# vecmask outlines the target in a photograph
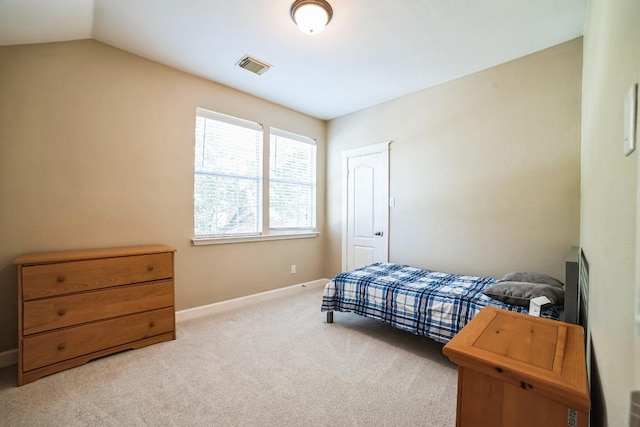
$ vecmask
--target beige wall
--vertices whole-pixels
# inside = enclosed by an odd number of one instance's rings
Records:
[[[397,205],[390,212],[390,260],[446,271],[498,277],[512,270],[538,270],[564,279],[563,260],[568,247],[579,242],[580,124],[582,40],[577,39],[536,54],[328,122],[326,139],[324,122],[92,41],[0,47],[0,326],[0,352],[16,347],[16,273],[12,261],[19,254],[32,251],[163,243],[177,247],[177,308],[183,309],[333,275],[341,269],[341,151],[392,139],[390,189]],[[637,155],[622,157],[622,101],[630,83],[640,78],[640,6],[635,0],[591,1],[585,33],[582,114],[582,229],[580,240],[591,265],[591,326],[611,425],[624,425],[628,418],[629,390],[640,388],[639,341],[633,338],[632,326],[636,252]],[[319,144],[319,227],[328,237],[311,239],[192,247],[193,128],[195,107],[203,107],[318,138]],[[325,228],[325,157],[327,161],[326,220]],[[295,262],[299,273],[291,275],[288,267]]]
[[[328,126],[327,223],[329,238],[325,275],[335,274],[341,268],[341,151],[390,140],[390,195],[396,199],[396,206],[390,209],[390,260],[442,271],[497,277],[511,271],[539,271],[564,279],[564,258],[570,246],[579,244],[580,119],[581,65],[582,39],[577,39],[546,50],[433,88],[428,89],[330,121]]]
[[[629,418],[630,390],[640,389],[640,381],[634,380],[633,369],[640,369],[640,353],[633,348],[639,345],[633,334],[634,284],[637,272],[636,253],[638,151],[626,158],[622,153],[623,129],[623,101],[631,84],[640,81],[640,3],[636,0],[591,0],[589,4],[584,40],[583,106],[582,137],[582,178],[581,245],[589,261],[590,271],[590,321],[594,347],[606,403],[608,424],[612,426],[627,426]]]
[[[203,107],[316,138],[319,142],[318,160],[319,227],[321,232],[324,219],[325,122],[135,56],[94,41],[0,47],[0,324],[0,352],[17,347],[17,312],[16,269],[11,263],[21,252],[161,243],[176,247],[176,309],[183,309],[321,278],[323,238],[194,247],[190,243],[193,228],[193,138],[196,107]],[[290,264],[297,264],[297,275],[290,274]]]

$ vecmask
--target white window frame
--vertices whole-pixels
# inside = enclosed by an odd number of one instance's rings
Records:
[[[198,171],[194,162],[194,222],[193,227],[194,235],[194,239],[210,239],[239,237],[256,236],[262,234],[263,224],[262,214],[264,211],[262,204],[264,199],[263,195],[264,159],[264,144],[257,143],[259,162],[257,166],[257,176],[248,175],[246,176],[233,174],[233,176],[223,172],[206,172]],[[215,234],[211,235],[195,235],[195,228],[196,224],[195,215],[195,186],[196,176],[201,174],[220,177],[235,178],[241,181],[250,181],[258,190],[256,196],[255,204],[257,208],[257,222],[255,231],[243,233]],[[196,111],[196,119],[201,118],[238,127],[259,133],[263,141],[264,139],[264,131],[262,125],[254,122],[199,108]],[[204,144],[203,149],[207,146]],[[197,156],[196,152],[193,156]]]
[[[316,180],[315,225],[316,229],[281,229],[269,230],[269,182],[270,149],[271,133],[288,138],[317,145],[315,139],[276,128],[261,125],[262,124],[201,108],[196,108],[196,116],[207,118],[262,131],[263,137],[262,157],[263,161],[262,170],[262,209],[261,213],[262,223],[262,232],[258,234],[209,236],[192,236],[191,242],[194,246],[236,243],[290,239],[311,238],[318,236],[317,225],[318,208],[317,203],[317,151],[316,155]],[[192,217],[194,221],[191,231],[195,232],[195,204],[192,210]],[[194,166],[194,187],[195,185],[195,164]],[[195,195],[195,187],[191,194]]]
[[[316,232],[317,228],[317,144],[315,139],[305,136],[297,134],[284,130],[272,127],[269,127],[269,139],[270,143],[272,136],[285,138],[315,147],[316,151],[315,156],[314,172],[313,191],[313,206],[314,212],[312,212],[313,218],[313,225],[310,227],[292,227],[288,228],[282,227],[272,227],[269,209],[269,234],[292,234],[311,233]],[[269,144],[269,156],[269,165],[273,155],[271,152],[271,144]],[[283,181],[274,179],[269,176],[269,184],[272,182]],[[296,182],[296,184],[302,184],[297,182]]]

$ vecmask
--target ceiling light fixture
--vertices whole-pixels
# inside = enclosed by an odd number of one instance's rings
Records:
[[[324,0],[296,0],[291,7],[290,14],[292,19],[297,25],[300,30],[306,34],[313,35],[321,32],[330,21],[333,14],[332,8],[328,2]]]

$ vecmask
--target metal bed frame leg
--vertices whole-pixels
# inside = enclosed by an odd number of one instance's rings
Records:
[[[328,311],[326,314],[327,323],[333,323],[333,313],[332,311]]]

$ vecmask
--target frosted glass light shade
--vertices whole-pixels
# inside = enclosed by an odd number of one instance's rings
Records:
[[[332,11],[331,7],[326,1],[312,0],[298,0],[291,6],[291,16],[294,21],[302,32],[311,35],[317,34],[324,30],[325,27],[331,19],[332,15]]]

